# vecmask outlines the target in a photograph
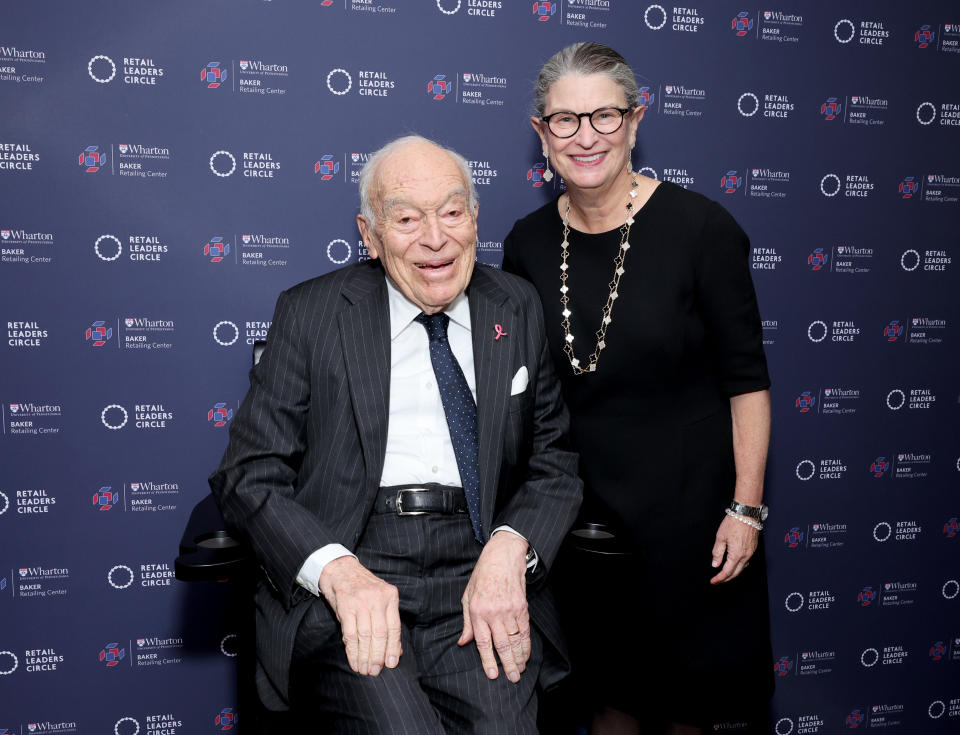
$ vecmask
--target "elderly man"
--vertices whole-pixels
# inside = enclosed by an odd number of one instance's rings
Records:
[[[361,175],[358,226],[372,259],[298,285],[280,295],[265,353],[251,375],[251,389],[232,424],[228,449],[210,482],[227,522],[248,540],[262,571],[257,593],[258,686],[267,706],[310,710],[338,733],[536,733],[536,679],[547,685],[562,677],[566,666],[552,605],[542,583],[582,498],[575,457],[566,447],[567,418],[545,342],[542,314],[534,288],[518,278],[475,263],[478,203],[469,168],[460,155],[413,135],[392,142],[370,157]]]

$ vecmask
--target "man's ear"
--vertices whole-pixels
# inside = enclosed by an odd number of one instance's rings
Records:
[[[356,219],[357,225],[364,243],[367,249],[371,259],[377,259],[379,254],[373,230],[363,215],[358,214]]]

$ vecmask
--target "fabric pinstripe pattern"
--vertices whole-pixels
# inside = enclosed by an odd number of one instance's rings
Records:
[[[535,684],[542,653],[539,635],[534,632],[534,653],[519,684],[512,684],[502,675],[496,680],[488,680],[482,670],[478,653],[472,644],[462,648],[455,644],[462,629],[461,596],[482,546],[476,541],[467,516],[403,516],[384,514],[371,517],[355,551],[364,566],[399,589],[403,639],[401,665],[395,670],[385,670],[377,677],[360,677],[350,670],[336,631],[336,626],[320,600],[314,603],[298,633],[294,654],[292,703],[295,710],[307,709],[304,703],[329,715],[318,729],[335,733],[445,733],[499,735],[506,733],[530,735],[536,732]]]
[[[367,523],[383,469],[389,409],[390,355],[388,302],[383,272],[378,262],[369,260],[299,284],[279,296],[266,348],[258,365],[251,370],[251,389],[231,424],[229,446],[210,484],[228,524],[250,545],[261,571],[256,598],[259,691],[267,707],[286,709],[290,664],[297,631],[311,604],[330,610],[296,583],[297,571],[313,550],[337,542],[354,551]],[[540,682],[550,684],[566,672],[565,658],[547,653],[564,650],[551,600],[543,582],[579,506],[582,488],[576,473],[576,457],[566,445],[567,416],[547,350],[539,301],[530,283],[478,263],[468,288],[477,393],[481,514],[484,533],[505,523],[527,538],[540,557],[538,569],[527,582],[531,619],[549,643]],[[527,390],[511,397],[511,378],[522,365],[527,367],[530,378]],[[509,335],[495,341],[495,324]]]

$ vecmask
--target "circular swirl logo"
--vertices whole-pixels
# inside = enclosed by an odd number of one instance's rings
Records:
[[[806,459],[799,462],[795,470],[796,477],[802,481],[810,481],[815,475],[816,467],[813,461]]]
[[[920,263],[920,255],[918,251],[914,249],[908,249],[901,255],[900,262],[902,269],[908,272],[916,270]],[[908,262],[912,262],[912,265],[908,265]]]
[[[217,344],[226,347],[231,346],[236,343],[240,335],[238,327],[234,322],[227,320],[217,322],[213,329],[213,337]],[[232,337],[225,337],[230,331],[232,331]]]
[[[878,542],[882,543],[888,541],[892,535],[892,528],[890,523],[883,521],[885,522],[880,522],[875,525],[872,532],[873,538]]]
[[[804,596],[798,592],[792,592],[786,596],[784,603],[786,610],[790,612],[797,612],[802,609],[804,602]]]
[[[108,572],[107,576],[107,580],[111,587],[115,589],[121,590],[129,588],[132,584],[134,580],[134,572],[128,565],[114,565]]]
[[[863,666],[867,668],[874,666],[879,662],[879,651],[875,648],[870,647],[861,652],[860,661]]]
[[[352,77],[349,72],[342,68],[334,68],[326,75],[326,84],[330,92],[338,96],[346,95],[352,88]],[[346,86],[342,87],[339,83],[335,86],[335,81],[339,82],[342,78],[346,78]]]
[[[327,244],[326,252],[328,259],[335,264],[342,265],[348,262],[352,255],[352,249],[349,243],[343,239],[338,238],[331,241]],[[340,244],[345,248],[345,253],[341,259],[334,256],[334,246]]]
[[[134,717],[124,716],[117,721],[114,726],[114,735],[138,735],[140,731],[140,724]],[[121,730],[122,724],[124,726],[122,733]],[[127,727],[126,725],[130,725],[132,727]]]
[[[437,7],[443,14],[447,15],[451,15],[455,14],[460,10],[461,6],[461,0],[456,0],[456,6],[451,10],[447,10],[442,4],[441,0],[436,0]]]
[[[122,406],[118,404],[109,404],[101,411],[101,421],[106,428],[112,430],[119,430],[124,428],[128,421],[129,416],[127,410]],[[108,413],[115,415],[118,410],[122,416],[122,419],[118,424],[115,419],[112,422],[108,417]]]
[[[9,499],[7,495],[0,490],[0,515],[3,515],[9,508]]]
[[[776,735],[792,735],[794,728],[794,723],[792,719],[788,717],[783,717],[778,720],[775,725],[775,731]],[[787,729],[781,729],[784,725]]]
[[[10,675],[18,668],[19,662],[18,658],[12,651],[6,650],[0,650],[0,675]],[[9,661],[5,663],[5,659],[9,659]]]
[[[745,92],[738,97],[737,106],[738,112],[745,117],[750,117],[756,114],[759,109],[759,100],[756,94],[749,92]],[[745,109],[744,102],[745,100],[753,103]]]
[[[915,114],[917,121],[922,125],[926,126],[932,124],[936,118],[937,112],[936,106],[932,102],[924,101],[918,107]],[[927,113],[929,110],[929,116]]]
[[[237,164],[235,156],[231,152],[224,150],[218,150],[211,155],[209,159],[209,166],[212,173],[218,177],[225,178],[230,176],[235,172]],[[229,169],[224,168],[223,164],[218,165],[218,159],[225,158],[229,160],[230,164]]]
[[[667,21],[667,14],[665,9],[662,5],[656,4],[652,4],[645,9],[644,16],[644,21],[648,28],[655,31],[663,28]],[[660,20],[659,24],[654,24],[651,20],[652,11],[660,14]]]
[[[932,719],[940,719],[946,712],[946,704],[941,700],[934,700],[928,707],[928,716]]]
[[[230,633],[223,637],[220,643],[220,650],[223,655],[227,657],[236,657],[238,654],[237,649],[238,635]]]
[[[945,599],[955,599],[960,593],[960,581],[952,579],[946,581],[942,587],[942,594]]]
[[[835,25],[833,31],[836,40],[840,43],[845,44],[851,42],[855,36],[856,31],[854,23],[848,19],[840,19]],[[842,36],[841,33],[841,29],[848,29],[848,35]]]
[[[841,186],[841,181],[838,175],[833,173],[829,173],[822,178],[820,184],[820,189],[822,194],[827,197],[834,197],[840,192]],[[828,187],[828,182],[832,182],[836,185]]]
[[[106,84],[110,82],[115,78],[117,69],[116,65],[112,59],[105,55],[94,55],[89,61],[87,66],[89,76],[96,82],[100,84]],[[110,68],[110,73],[106,76],[100,76],[94,71],[94,67],[97,62],[105,62]]]
[[[813,342],[816,343],[822,342],[827,336],[828,330],[826,323],[820,320],[815,320],[808,326],[807,333],[808,339]]]
[[[887,395],[885,400],[888,408],[895,411],[900,409],[905,405],[906,399],[905,392],[900,389],[892,389]]]
[[[104,234],[97,238],[94,245],[95,254],[100,259],[106,262],[111,262],[117,260],[122,253],[123,249],[121,241],[116,236],[109,234]],[[106,254],[101,249],[101,245],[104,241],[111,242],[115,245],[116,250],[112,255]]]

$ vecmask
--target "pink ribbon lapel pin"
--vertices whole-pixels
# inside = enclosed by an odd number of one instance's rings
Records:
[[[508,336],[508,334],[503,328],[501,324],[494,324],[495,332],[495,341],[499,341],[500,338]]]

